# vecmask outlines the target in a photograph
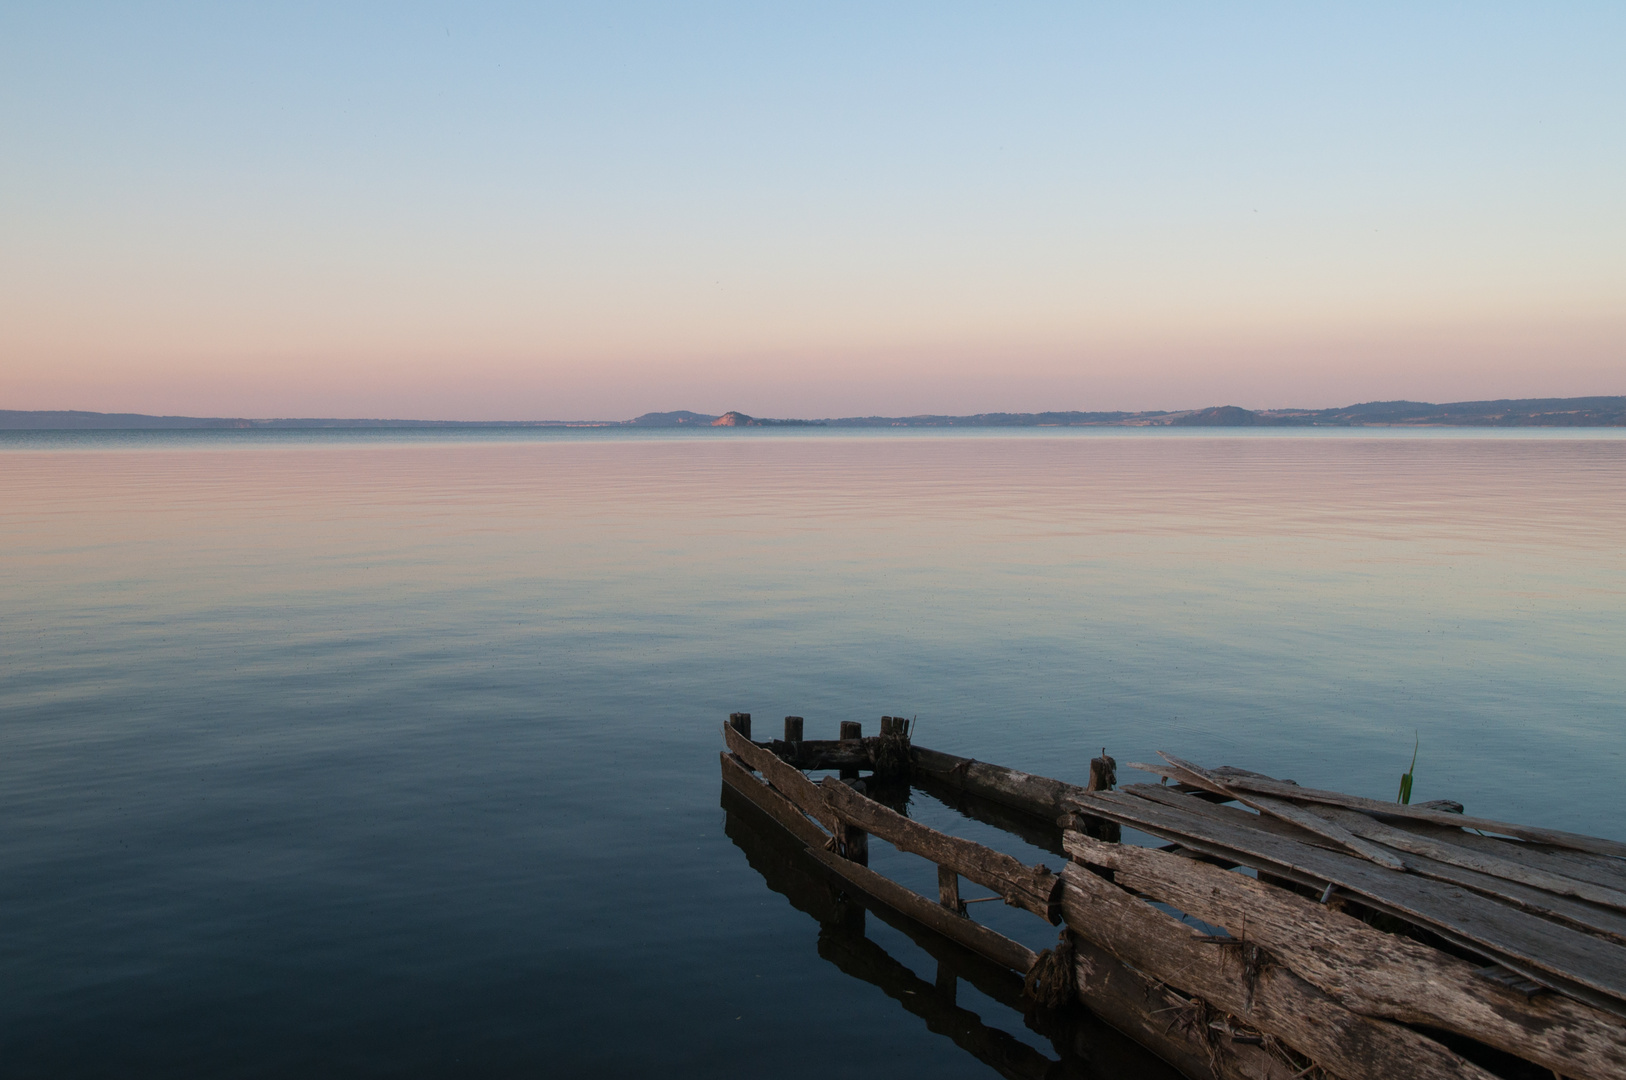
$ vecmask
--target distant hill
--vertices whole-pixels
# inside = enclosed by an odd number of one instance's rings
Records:
[[[735,411],[720,415],[684,411],[647,413],[627,421],[441,421],[433,420],[282,418],[276,419],[210,418],[86,412],[0,410],[0,430],[110,430],[426,428],[585,427],[642,427],[646,428],[764,426],[897,427],[1166,426],[1246,427],[1253,426],[1626,427],[1626,395],[1572,398],[1510,399],[1440,404],[1406,401],[1369,402],[1339,408],[1256,410],[1230,405],[1187,411],[988,413],[959,416],[930,414],[900,417],[872,416],[812,420],[759,418]]]

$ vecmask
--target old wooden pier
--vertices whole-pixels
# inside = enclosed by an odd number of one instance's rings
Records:
[[[802,718],[786,717],[783,740],[754,741],[749,714],[735,713],[724,726],[723,780],[783,830],[817,872],[1023,979],[1029,1010],[1057,1009],[1075,1002],[1188,1077],[1280,1080],[1327,1077],[1521,1078],[1526,1076],[1626,1080],[1626,843],[1469,816],[1452,802],[1404,806],[1314,789],[1235,768],[1207,768],[1170,756],[1141,768],[1162,781],[1117,786],[1117,764],[1102,751],[1084,787],[915,746],[907,722],[887,716],[871,738],[847,721],[834,740],[804,740]],[[920,824],[872,794],[888,782],[970,797],[983,818],[1065,857],[1056,871]],[[975,920],[959,889],[962,878],[1062,929],[1055,947],[1037,952]],[[937,864],[938,896],[925,896],[868,867],[871,836]],[[905,978],[844,938],[837,963],[868,964],[876,979]],[[1124,827],[1164,842],[1159,847],[1122,841]]]

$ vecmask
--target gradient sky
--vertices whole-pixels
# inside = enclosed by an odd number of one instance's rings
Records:
[[[673,407],[787,416],[1051,409],[1320,406],[1402,397],[1432,400],[1626,393],[1626,4],[585,4],[574,8],[456,4],[88,5],[13,2],[0,6],[0,407],[238,415],[613,419]]]

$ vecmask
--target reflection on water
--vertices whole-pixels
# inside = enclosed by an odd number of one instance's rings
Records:
[[[1076,1005],[1055,1012],[1030,1010],[1023,999],[1021,976],[981,958],[860,893],[848,891],[760,809],[725,783],[721,797],[726,833],[770,888],[819,923],[816,954],[847,975],[875,986],[934,1032],[1010,1080],[1102,1080],[1132,1076],[1156,1080],[1178,1080],[1180,1074]],[[928,981],[865,934],[867,916],[873,916],[907,936],[935,962],[934,977]],[[959,1001],[958,987],[963,980],[1001,1008],[1002,1019],[991,1022]],[[996,1024],[1020,1024],[1049,1044],[1049,1055]],[[812,1034],[812,1038],[841,1039],[839,1030]]]
[[[515,1074],[931,1078],[985,1067],[816,953],[817,924],[742,870],[716,809],[718,726],[731,711],[805,715],[808,738],[834,738],[839,721],[916,716],[921,744],[1081,784],[1103,745],[1121,762],[1155,760],[1156,750],[1389,799],[1420,735],[1416,799],[1457,798],[1474,813],[1623,837],[1618,797],[1626,761],[1626,440],[1586,436],[1271,435],[1042,432],[892,434],[742,430],[681,436],[341,433],[0,436],[0,1072],[22,1077]],[[1050,860],[1055,838],[925,796],[908,805],[922,822]],[[986,993],[962,977],[955,1002],[1055,1062],[1065,1057]],[[978,919],[1034,948],[1055,932],[1027,914],[990,902]],[[912,941],[872,916],[866,936],[931,981]],[[878,850],[875,867],[916,890],[935,890],[934,871]]]

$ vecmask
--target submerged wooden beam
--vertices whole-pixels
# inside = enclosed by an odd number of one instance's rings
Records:
[[[1064,906],[1070,928],[1147,976],[1234,1015],[1258,1031],[1267,1032],[1336,1074],[1352,1078],[1399,1076],[1428,1080],[1491,1080],[1491,1074],[1421,1034],[1403,1026],[1355,1014],[1253,946],[1219,946],[1201,941],[1193,929],[1074,863],[1064,870]]]
[[[748,766],[759,773],[806,815],[813,818],[831,834],[835,834],[837,821],[824,802],[817,785],[796,768],[784,762],[771,752],[754,743],[731,726],[724,726],[725,744]]]
[[[750,800],[805,845],[822,847],[829,837],[784,797],[753,776],[737,756],[724,751],[721,755],[723,781]]]
[[[1053,821],[1066,809],[1065,802],[1073,793],[1088,790],[1052,779],[915,746],[910,749],[916,771],[933,777],[954,787]]]
[[[864,866],[856,864],[822,848],[808,847],[808,854],[864,892],[924,925],[986,958],[1023,974],[1030,970],[1037,955],[1025,946],[969,919],[949,912],[937,903]]]
[[[1113,869],[1117,885],[1140,892],[1267,949],[1274,958],[1354,1012],[1455,1032],[1524,1058],[1574,1080],[1607,1080],[1626,1076],[1626,1041],[1620,1021],[1607,1014],[1559,995],[1531,997],[1484,980],[1469,963],[1412,940],[1378,931],[1358,920],[1297,895],[1209,865],[1151,849],[1102,843],[1073,831],[1066,836],[1071,854],[1087,863]]]
[[[901,850],[918,854],[1001,895],[1007,903],[1025,908],[1056,924],[1061,920],[1057,902],[1061,879],[1044,865],[1030,867],[1011,856],[966,839],[951,836],[914,821],[857,792],[834,778],[826,778],[820,786],[827,804],[839,818],[885,840]]]

